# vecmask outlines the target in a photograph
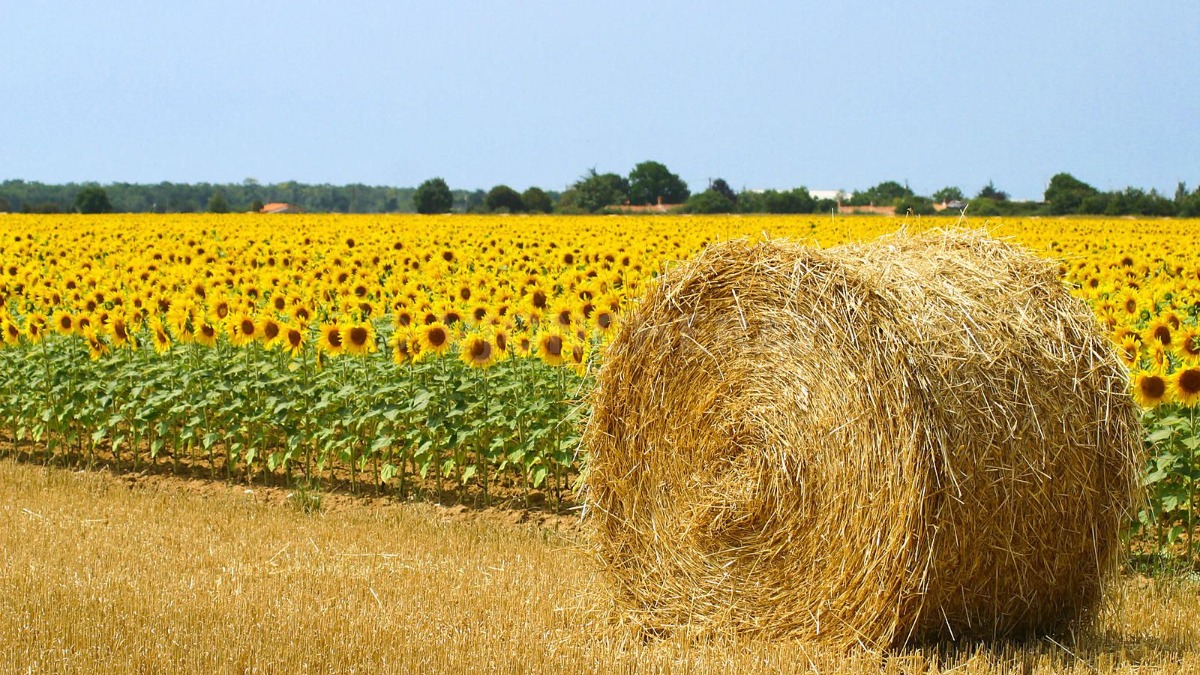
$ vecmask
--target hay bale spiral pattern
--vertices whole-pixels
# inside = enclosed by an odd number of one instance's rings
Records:
[[[1085,304],[1069,295],[1051,263],[978,232],[937,232],[915,235],[900,233],[871,242],[821,250],[781,241],[719,243],[665,273],[629,317],[607,353],[583,441],[591,460],[583,483],[596,549],[622,614],[648,632],[729,631],[878,648],[931,639],[999,636],[1058,629],[1094,604],[1119,552],[1118,530],[1132,505],[1140,444],[1138,418],[1127,393],[1127,376]]]

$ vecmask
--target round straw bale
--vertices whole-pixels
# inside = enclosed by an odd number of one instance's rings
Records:
[[[980,232],[939,231],[821,250],[782,241],[720,243],[665,273],[630,315],[605,355],[583,444],[591,456],[583,485],[599,557],[620,613],[649,633],[727,631],[881,648],[934,639],[988,638],[1059,629],[1093,604],[1118,557],[1118,531],[1134,500],[1140,444],[1139,423],[1127,390],[1127,375],[1085,304],[1069,294],[1050,263]]]

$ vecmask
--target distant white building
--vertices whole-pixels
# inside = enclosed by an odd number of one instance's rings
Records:
[[[838,190],[809,190],[810,195],[817,200],[822,200],[826,199],[840,202],[850,196],[845,191],[840,189]]]

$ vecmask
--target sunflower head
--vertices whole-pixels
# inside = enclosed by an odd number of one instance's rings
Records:
[[[3,339],[6,344],[11,345],[15,345],[19,343],[22,333],[19,327],[11,320],[5,319],[0,327],[3,332]]]
[[[1155,341],[1165,347],[1170,347],[1174,338],[1172,328],[1169,322],[1163,317],[1156,318],[1148,325],[1144,334],[1144,338],[1146,342]]]
[[[562,333],[556,330],[548,330],[540,335],[537,342],[538,357],[548,365],[558,366],[564,363],[571,349]]]
[[[1170,391],[1166,377],[1160,369],[1138,371],[1133,378],[1133,397],[1141,407],[1150,409],[1168,402]]]
[[[161,320],[156,317],[150,321],[150,332],[155,351],[160,354],[165,353],[170,350],[172,343],[171,339],[166,329]]]
[[[586,374],[588,362],[588,357],[589,353],[585,343],[581,342],[574,342],[571,346],[567,359],[568,364],[575,372],[581,376]]]
[[[495,346],[491,341],[479,334],[472,334],[465,339],[461,346],[460,358],[464,363],[473,368],[486,368],[494,363],[497,356]]]
[[[1186,358],[1193,359],[1200,359],[1200,331],[1196,328],[1191,328],[1182,332],[1179,336],[1179,347],[1180,351]]]
[[[423,326],[419,333],[419,338],[421,346],[423,352],[427,352],[438,355],[445,353],[450,347],[452,342],[452,337],[447,326],[439,321]]]
[[[71,334],[76,328],[76,321],[74,316],[68,312],[64,311],[59,311],[54,316],[53,322],[55,331],[61,334]]]
[[[250,314],[243,312],[236,314],[229,323],[230,339],[234,345],[241,346],[249,344],[255,341],[259,336],[258,324]]]
[[[129,324],[124,316],[117,315],[111,317],[107,323],[109,331],[109,336],[114,346],[119,347],[127,347],[131,349],[137,349],[137,343]]]
[[[392,335],[389,341],[393,360],[397,365],[404,365],[417,360],[419,345],[419,341],[415,339],[411,332],[404,330],[397,330]]]
[[[340,355],[345,349],[345,342],[342,325],[334,323],[329,323],[322,325],[319,335],[318,351],[325,355],[332,356]]]
[[[88,328],[83,330],[82,334],[88,346],[89,352],[89,359],[96,360],[109,353],[109,346],[93,328]]]
[[[25,333],[28,340],[33,343],[37,343],[41,341],[44,336],[47,320],[45,316],[36,312],[29,315],[26,320]]]
[[[307,341],[305,333],[301,328],[293,325],[281,326],[281,339],[280,343],[290,356],[295,357],[301,354],[304,346]]]
[[[203,346],[211,348],[217,344],[219,334],[215,322],[210,318],[205,316],[197,320],[196,325],[196,330],[194,336],[194,341]]]
[[[1184,406],[1192,407],[1200,404],[1200,362],[1194,361],[1187,362],[1171,376],[1172,393],[1174,398]]]
[[[363,356],[377,351],[376,331],[370,321],[344,326],[342,337],[346,352],[353,355]]]

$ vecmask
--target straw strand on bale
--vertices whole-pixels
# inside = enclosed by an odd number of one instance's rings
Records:
[[[720,243],[664,274],[626,321],[606,354],[584,439],[590,458],[584,489],[598,552],[617,603],[645,631],[731,631],[880,647],[933,638],[989,637],[1058,629],[1093,605],[1118,553],[1118,530],[1132,503],[1139,447],[1138,421],[1126,391],[1126,375],[1085,304],[1069,295],[1050,264],[1014,246],[971,232],[932,232],[820,250],[781,241]]]

